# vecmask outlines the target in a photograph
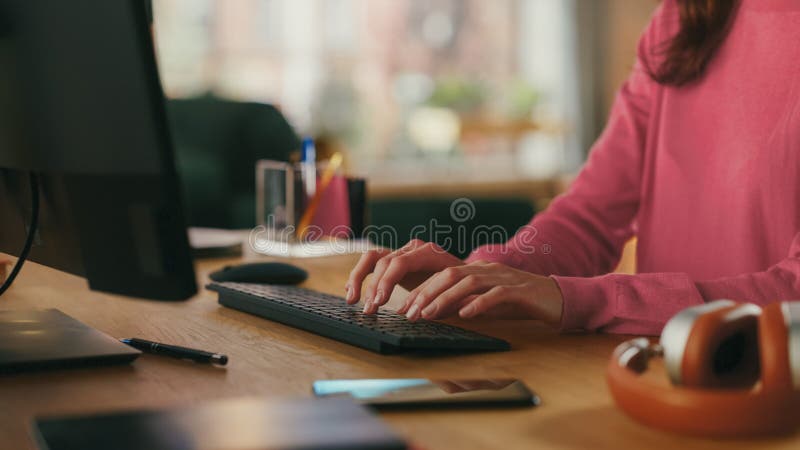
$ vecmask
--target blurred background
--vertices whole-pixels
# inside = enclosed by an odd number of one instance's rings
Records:
[[[313,136],[318,142],[322,159],[333,150],[345,154],[347,172],[368,178],[373,214],[396,206],[398,200],[465,197],[493,200],[520,200],[530,203],[532,211],[542,210],[580,167],[591,145],[601,131],[615,92],[633,64],[638,37],[659,2],[653,0],[153,0],[155,39],[164,88],[173,105],[170,115],[178,123],[193,113],[180,110],[181,105],[213,104],[265,104],[274,107],[298,136]],[[270,157],[291,159],[296,139],[275,137],[286,150]],[[200,190],[214,169],[183,159],[202,175],[197,183]],[[205,121],[213,125],[219,115],[213,107]],[[191,139],[179,128],[175,133],[185,146]]]

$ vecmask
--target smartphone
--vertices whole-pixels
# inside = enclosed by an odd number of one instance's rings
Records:
[[[318,380],[313,383],[313,392],[318,397],[349,396],[359,403],[376,408],[407,408],[478,407],[533,407],[540,403],[539,397],[525,386],[523,382],[513,379],[466,379],[456,380],[434,379],[356,379],[354,380]]]

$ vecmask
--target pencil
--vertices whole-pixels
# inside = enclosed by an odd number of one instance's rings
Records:
[[[322,196],[327,189],[336,172],[341,165],[343,160],[343,156],[340,152],[336,152],[331,157],[321,177],[320,182],[309,204],[299,222],[297,236],[301,239],[305,236],[307,229],[311,222],[319,206]]]

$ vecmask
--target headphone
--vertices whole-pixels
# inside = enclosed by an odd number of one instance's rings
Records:
[[[664,327],[659,344],[653,344],[646,338],[638,338],[620,344],[615,350],[607,368],[607,382],[614,401],[625,413],[644,424],[668,431],[714,437],[734,437],[788,433],[800,426],[800,302],[777,302],[761,308],[753,304],[739,303],[728,300],[719,300],[688,308],[675,315]],[[648,368],[650,360],[660,356],[672,385],[667,384]]]

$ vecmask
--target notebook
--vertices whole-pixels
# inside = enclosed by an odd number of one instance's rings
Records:
[[[144,410],[85,416],[38,418],[34,421],[33,430],[34,438],[40,450],[268,450],[331,449],[352,450],[407,449],[405,443],[371,412],[347,398],[323,399],[289,399],[267,400],[250,398],[217,401],[199,405],[160,410]]]

